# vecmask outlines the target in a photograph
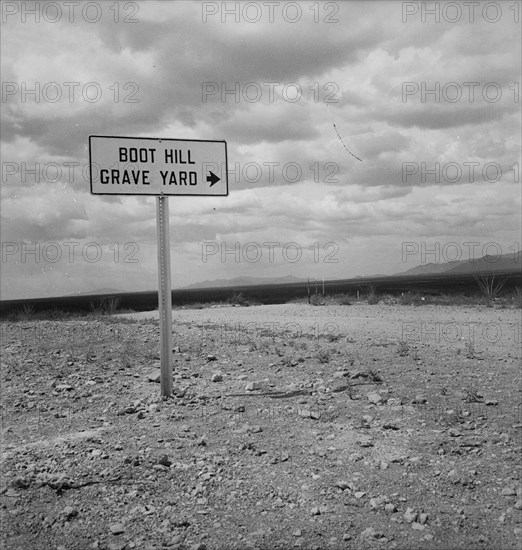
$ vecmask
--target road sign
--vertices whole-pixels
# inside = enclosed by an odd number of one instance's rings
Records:
[[[172,395],[172,304],[168,196],[174,195],[199,196],[228,196],[227,150],[225,141],[187,140],[98,136],[89,136],[91,195],[157,195],[158,297],[160,321],[160,390],[162,398]]]
[[[99,195],[145,195],[168,196],[228,196],[227,160],[227,145],[225,141],[187,140],[101,136],[89,136],[89,147],[91,193]]]

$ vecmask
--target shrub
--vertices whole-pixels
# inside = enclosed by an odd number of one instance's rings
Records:
[[[491,301],[496,299],[500,293],[508,278],[500,279],[495,280],[495,275],[480,275],[474,277],[481,292],[485,298]]]
[[[374,305],[378,303],[379,303],[379,297],[377,293],[376,288],[372,285],[371,284],[368,288],[367,299],[367,303],[370,305]]]

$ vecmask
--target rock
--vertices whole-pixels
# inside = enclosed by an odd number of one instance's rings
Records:
[[[389,398],[387,402],[388,405],[391,406],[401,406],[402,404],[402,399],[400,398]]]
[[[302,533],[301,529],[298,529],[296,530],[291,534],[296,537],[301,537]]]
[[[150,382],[156,383],[160,383],[161,375],[161,374],[160,370],[155,369],[147,374],[147,380]]]
[[[123,534],[125,531],[125,530],[124,526],[120,523],[114,523],[109,526],[109,527],[112,534],[115,535]]]
[[[503,496],[516,496],[517,492],[515,487],[511,486],[512,487],[504,487],[506,488],[502,489],[501,494]]]
[[[452,437],[461,437],[462,435],[462,434],[458,429],[454,428],[450,428],[448,432],[448,435]]]
[[[344,536],[342,537],[344,541],[347,541],[352,539],[352,536],[349,534],[346,533],[342,535]]]
[[[424,530],[425,528],[425,526],[417,522],[413,522],[411,526],[413,530]]]
[[[424,404],[427,402],[427,398],[421,395],[418,395],[413,399],[412,404]]]
[[[354,495],[356,499],[360,499],[364,497],[366,494],[366,492],[360,491],[356,492],[355,491]]]
[[[359,534],[361,538],[370,539],[377,539],[382,538],[382,533],[377,532],[374,528],[369,527]]]
[[[223,380],[223,376],[221,373],[217,372],[213,374],[212,377],[211,381],[214,382],[222,382]]]
[[[172,461],[169,459],[168,455],[164,455],[158,460],[158,464],[168,467],[169,467],[172,465]]]
[[[155,403],[149,405],[149,412],[153,414],[159,411],[160,409],[160,408],[159,404]]]
[[[180,535],[182,534],[174,536],[170,541],[169,540],[168,546],[172,546],[181,545],[185,537],[185,535]]]
[[[117,412],[117,415],[120,416],[127,414],[133,414],[137,412],[137,411],[136,407],[133,406],[129,406]]]
[[[389,513],[393,513],[397,512],[397,506],[391,503],[387,503],[385,506],[385,511]]]
[[[488,406],[496,406],[500,403],[499,402],[498,400],[488,399],[489,400],[485,400],[485,405]]]
[[[371,392],[367,394],[367,400],[374,404],[381,404],[383,400],[382,396],[379,393],[375,392]]]
[[[373,442],[373,438],[370,436],[359,436],[356,440],[357,444],[362,447],[371,447],[374,445]]]
[[[337,481],[335,485],[343,491],[347,489],[353,490],[353,484],[349,482],[342,480],[338,481]]]
[[[77,516],[78,514],[78,510],[70,506],[66,506],[62,512],[62,515],[68,520],[73,518]]]
[[[218,360],[217,359],[216,355],[210,354],[208,355],[207,356],[207,361],[209,362]]]
[[[518,510],[522,510],[522,499],[520,499],[514,504],[514,508]]]
[[[369,376],[370,376],[368,372],[361,371],[357,371],[350,376],[350,379],[365,378],[369,378]]]
[[[311,419],[315,419],[316,420],[320,419],[320,413],[316,411],[310,411],[309,416]]]
[[[261,433],[263,430],[261,426],[257,425],[256,425],[249,428],[248,431],[252,433]]]
[[[400,429],[399,428],[395,423],[387,422],[382,425],[383,429],[392,430],[396,431]]]
[[[381,496],[379,497],[375,497],[370,499],[369,504],[370,502],[370,507],[375,510],[381,508],[384,503],[385,505],[386,500],[387,500],[385,496]]]
[[[425,525],[427,522],[428,518],[428,514],[424,513],[420,513],[419,515],[418,522],[419,523],[422,525]]]
[[[320,511],[319,507],[314,507],[310,510],[310,514],[313,516],[320,515],[321,512]]]
[[[251,391],[258,390],[262,388],[262,386],[261,382],[257,382],[253,381],[248,383],[245,388],[246,391]]]
[[[409,523],[413,523],[417,518],[418,517],[418,513],[413,510],[412,508],[408,507],[403,516],[405,521]]]
[[[15,488],[21,488],[25,489],[29,487],[31,483],[30,480],[24,477],[18,476],[11,482],[11,486]]]

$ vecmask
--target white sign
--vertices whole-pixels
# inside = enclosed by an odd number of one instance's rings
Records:
[[[227,149],[225,141],[188,140],[102,136],[89,136],[89,145],[91,194],[102,195],[144,195],[167,196],[181,195],[190,196],[228,196]]]

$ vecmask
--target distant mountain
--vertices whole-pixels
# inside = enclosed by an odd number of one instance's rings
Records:
[[[224,279],[208,280],[196,283],[183,287],[183,288],[188,289],[207,288],[230,287],[249,286],[294,283],[300,283],[305,282],[308,280],[290,275],[283,277],[264,278],[258,277],[238,277],[231,279]]]
[[[485,272],[490,271],[520,271],[522,268],[522,258],[521,251],[517,251],[519,252],[502,255],[489,255],[473,260],[469,260],[452,261],[444,263],[430,263],[417,266],[406,271],[395,274],[396,276],[417,275],[425,275],[442,273],[461,274],[468,274]]]

